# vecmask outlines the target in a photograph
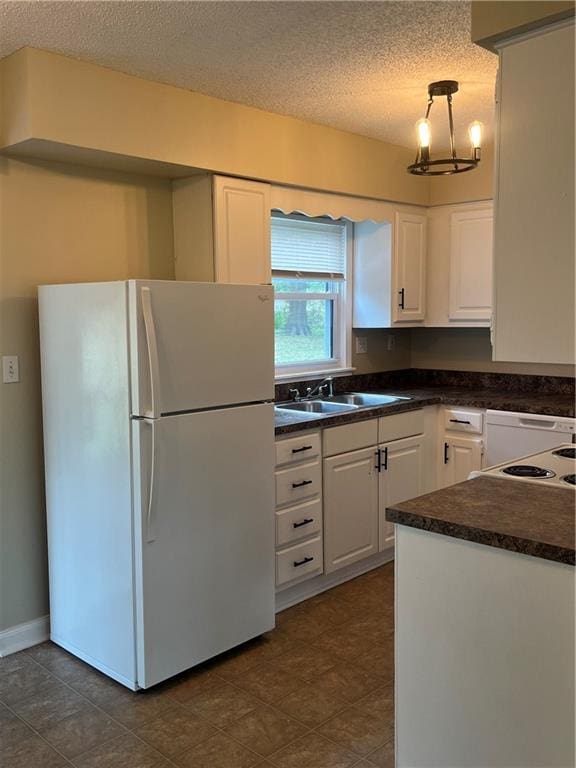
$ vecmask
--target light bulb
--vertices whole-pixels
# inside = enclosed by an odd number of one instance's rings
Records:
[[[479,121],[473,121],[469,126],[468,130],[471,143],[473,149],[480,149],[481,145],[482,134],[482,130],[483,126]]]
[[[416,122],[416,128],[417,132],[419,145],[421,149],[430,147],[431,129],[430,122],[427,118],[422,118]]]

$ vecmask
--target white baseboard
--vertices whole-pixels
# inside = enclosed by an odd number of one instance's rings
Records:
[[[45,641],[49,639],[49,615],[0,631],[0,657],[4,657],[33,646]]]

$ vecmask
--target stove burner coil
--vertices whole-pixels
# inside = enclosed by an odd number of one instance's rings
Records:
[[[576,459],[576,447],[567,447],[569,448],[564,448],[553,451],[553,455],[559,456],[560,457],[572,459]]]
[[[555,472],[531,465],[513,465],[502,469],[503,473],[514,477],[529,478],[537,479],[555,477]]]

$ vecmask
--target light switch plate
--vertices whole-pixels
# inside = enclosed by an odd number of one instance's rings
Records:
[[[355,350],[357,354],[363,354],[368,352],[368,341],[367,337],[356,337],[355,342]]]
[[[3,383],[15,383],[19,382],[19,365],[18,356],[2,356],[2,371]]]

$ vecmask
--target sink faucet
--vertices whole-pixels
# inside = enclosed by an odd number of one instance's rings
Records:
[[[325,395],[325,390],[328,389],[328,398],[333,398],[334,394],[333,389],[333,376],[329,376],[325,378],[317,385],[313,388],[308,387],[306,390],[306,394],[304,399],[310,400],[316,397],[321,398]]]

